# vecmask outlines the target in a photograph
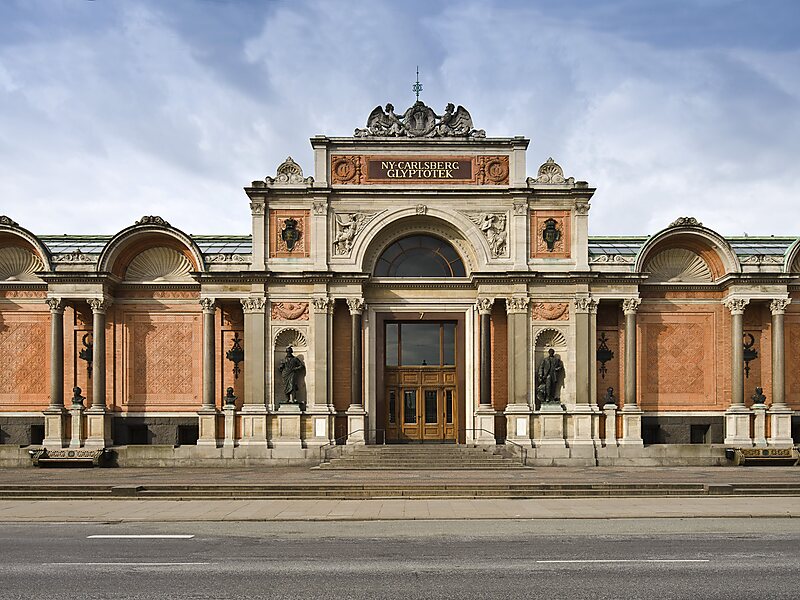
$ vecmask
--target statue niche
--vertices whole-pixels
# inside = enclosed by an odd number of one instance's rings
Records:
[[[537,406],[548,405],[560,405],[562,400],[562,392],[564,388],[566,372],[563,357],[566,353],[566,340],[562,332],[552,329],[546,329],[537,334],[534,353],[534,362],[536,379],[535,384],[535,394]]]
[[[298,330],[291,328],[280,331],[275,340],[274,353],[274,405],[276,409],[283,404],[290,404],[299,405],[302,410],[306,407],[307,393],[305,378],[306,374],[306,357],[308,348],[305,336]]]

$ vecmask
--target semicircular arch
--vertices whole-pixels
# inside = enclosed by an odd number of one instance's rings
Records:
[[[39,270],[48,271],[52,270],[50,253],[46,246],[32,233],[26,229],[16,224],[7,225],[5,224],[0,224],[0,248],[17,248],[22,249],[32,254],[41,264]]]
[[[662,230],[647,240],[637,255],[635,265],[635,272],[642,272],[646,271],[650,262],[660,254],[667,251],[682,250],[695,254],[701,259],[710,274],[711,281],[715,281],[729,274],[741,272],[741,266],[738,258],[728,242],[716,232],[704,227],[691,226],[689,227],[672,227]],[[697,277],[704,276],[702,265],[698,264],[694,266]],[[687,260],[688,255],[681,253],[681,260]],[[677,254],[672,258],[679,258]]]
[[[190,262],[193,271],[201,272],[206,270],[201,250],[190,236],[171,226],[167,227],[156,225],[134,225],[123,230],[111,238],[102,251],[98,261],[98,272],[111,272],[120,277],[124,276],[127,269],[137,256],[146,251],[154,248],[165,247],[176,251],[183,255]]]
[[[800,273],[800,238],[799,238],[790,245],[786,252],[784,264],[784,272],[789,273]]]

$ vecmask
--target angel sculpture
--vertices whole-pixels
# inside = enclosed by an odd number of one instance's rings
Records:
[[[436,116],[441,120],[430,134],[433,137],[464,136],[481,137],[485,137],[485,132],[482,130],[475,130],[473,124],[470,113],[461,105],[456,109],[453,103],[448,103],[442,116]]]
[[[336,221],[338,228],[335,238],[334,243],[336,254],[341,255],[346,255],[351,251],[353,243],[363,216],[363,215],[356,213],[344,215],[344,219],[340,218],[339,214],[335,214]]]
[[[367,126],[363,129],[355,129],[355,137],[368,137],[373,136],[384,137],[401,136],[405,135],[405,130],[400,119],[394,112],[394,106],[390,103],[386,103],[385,111],[382,107],[378,106],[371,112],[367,120]]]
[[[501,257],[505,251],[507,235],[506,230],[506,219],[505,215],[488,214],[482,214],[480,228],[486,237],[493,257]]]

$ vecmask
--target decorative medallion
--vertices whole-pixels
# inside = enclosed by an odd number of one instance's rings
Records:
[[[477,183],[481,185],[487,184],[492,185],[508,184],[509,180],[509,156],[478,156],[476,159],[478,169],[477,178]]]
[[[272,320],[281,320],[285,321],[298,320],[309,320],[309,304],[306,302],[273,302],[271,305],[271,316]]]
[[[569,320],[569,303],[555,303],[539,302],[532,305],[532,316],[533,320]]]
[[[301,236],[301,232],[297,229],[298,221],[291,217],[283,221],[283,227],[281,233],[281,238],[285,244],[288,251],[291,252],[294,248],[295,245],[299,240]]]
[[[331,184],[359,184],[363,183],[362,160],[360,156],[355,156],[340,155],[332,157],[331,166]]]
[[[553,252],[555,248],[555,244],[561,239],[561,232],[557,227],[558,223],[554,218],[549,218],[544,221],[544,227],[542,233],[542,238],[546,245],[549,252]]]
[[[412,138],[429,137],[462,137],[485,138],[485,131],[474,129],[470,113],[462,106],[455,107],[453,103],[448,103],[442,116],[438,115],[429,107],[418,99],[401,117],[394,112],[394,106],[388,102],[385,107],[377,106],[370,114],[367,120],[366,129],[355,129],[354,137],[408,137]]]

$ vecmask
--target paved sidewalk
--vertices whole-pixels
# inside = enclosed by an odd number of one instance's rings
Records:
[[[83,500],[0,501],[0,522],[185,522],[208,521],[330,521],[522,519],[626,519],[661,518],[800,518],[800,497],[768,497],[696,498],[603,498],[529,499],[355,500],[200,500],[196,501],[148,500]]]
[[[0,485],[77,484],[137,485],[150,484],[246,484],[349,483],[367,482],[404,483],[424,482],[429,483],[607,483],[618,484],[641,483],[698,483],[713,484],[746,483],[800,483],[800,467],[599,467],[578,468],[574,467],[542,467],[508,470],[459,470],[437,471],[383,470],[376,471],[354,470],[322,470],[305,467],[172,468],[28,468],[0,469]]]

